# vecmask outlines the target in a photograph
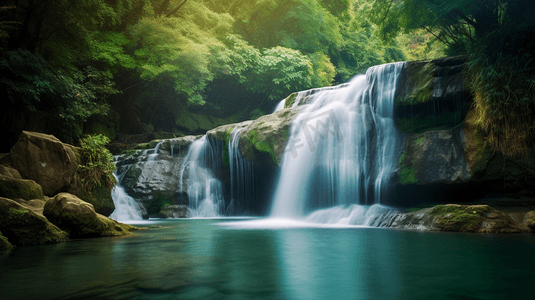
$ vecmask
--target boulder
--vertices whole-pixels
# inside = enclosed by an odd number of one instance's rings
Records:
[[[187,218],[188,216],[188,209],[186,205],[168,205],[164,207],[160,211],[159,215],[164,218]]]
[[[505,213],[497,210],[487,205],[466,205],[449,204],[445,205],[438,205],[431,208],[422,209],[414,212],[397,214],[386,227],[404,229],[465,232],[480,233],[517,233],[530,231],[525,225],[515,220]]]
[[[105,236],[129,235],[135,227],[117,222],[95,212],[93,205],[82,200],[72,194],[64,193],[60,193],[46,203],[44,207],[44,216],[59,227],[69,233],[72,238],[96,237]]]
[[[31,245],[58,242],[67,240],[68,235],[44,217],[34,212],[27,206],[6,198],[0,198],[0,230],[5,237],[14,245]]]
[[[185,137],[162,140],[156,140],[146,144],[141,144],[136,147],[137,149],[127,150],[118,156],[116,161],[119,184],[124,187],[126,193],[138,202],[142,214],[144,218],[149,218],[149,214],[155,216],[158,214],[164,205],[177,204],[188,205],[187,190],[187,172],[182,173],[182,167],[188,152],[189,146],[201,136],[185,136]]]
[[[12,148],[10,153],[13,167],[19,171],[20,175],[24,178],[33,180],[41,186],[45,195],[52,196],[58,192],[63,190],[67,190],[74,180],[78,166],[78,163],[75,155],[71,149],[63,144],[60,140],[51,135],[27,131],[23,131],[20,136],[18,141]]]
[[[38,199],[44,199],[43,191],[40,185],[33,180],[21,179],[0,175],[0,197],[3,197],[13,199],[19,198],[27,200]]]
[[[13,178],[18,179],[22,179],[22,178],[20,174],[17,170],[12,167],[7,166],[3,165],[0,164],[0,176],[4,176]]]
[[[13,248],[13,245],[10,243],[9,242],[7,238],[3,236],[1,232],[0,233],[0,250],[9,250]]]
[[[527,213],[524,218],[524,222],[531,230],[535,230],[535,210]]]

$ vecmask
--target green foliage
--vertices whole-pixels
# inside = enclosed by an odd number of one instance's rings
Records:
[[[110,141],[107,137],[99,134],[94,136],[88,135],[80,140],[81,148],[81,162],[78,168],[78,175],[82,183],[82,189],[86,194],[91,195],[92,190],[97,187],[104,187],[110,190],[116,184],[116,180],[112,173],[116,170],[116,168],[113,162],[113,158],[109,150],[104,147]]]
[[[250,119],[253,120],[257,119],[262,116],[266,113],[261,110],[257,108],[258,109],[253,110],[250,114]]]
[[[189,102],[199,104],[205,103],[202,93],[207,83],[212,80],[214,76],[210,69],[210,49],[223,46],[217,37],[231,29],[233,19],[229,15],[214,13],[201,3],[193,5],[187,5],[183,7],[183,13],[178,17],[163,18],[159,17],[145,17],[132,27],[132,33],[135,42],[143,46],[134,53],[141,62],[141,79],[151,80],[164,75],[172,79],[175,90],[186,97]]]

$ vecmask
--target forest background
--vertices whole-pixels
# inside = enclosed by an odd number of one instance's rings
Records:
[[[371,66],[396,61],[431,59],[445,56],[468,55],[466,77],[475,100],[473,105],[478,114],[478,124],[491,146],[507,155],[524,154],[531,151],[534,139],[535,83],[535,47],[534,6],[527,0],[183,0],[6,0],[0,7],[0,87],[2,131],[3,140],[0,152],[7,152],[16,141],[21,130],[32,130],[53,134],[65,142],[77,144],[84,134],[104,134],[111,140],[126,141],[129,137],[162,138],[202,133],[220,125],[256,118],[271,111],[279,101],[296,91],[342,83]]]

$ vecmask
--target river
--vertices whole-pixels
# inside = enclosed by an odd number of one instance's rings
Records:
[[[0,299],[535,299],[535,260],[532,253],[535,248],[535,235],[526,234],[510,235],[490,235],[404,231],[365,227],[314,226],[290,224],[267,228],[249,225],[263,220],[226,219],[190,219],[154,220],[135,224],[148,229],[124,237],[78,240],[48,245],[21,247],[0,254]]]

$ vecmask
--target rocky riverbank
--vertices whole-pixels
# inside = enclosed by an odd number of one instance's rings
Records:
[[[76,147],[63,143],[53,136],[34,132],[22,131],[19,140],[8,154],[0,156],[0,249],[10,249],[13,245],[19,246],[59,242],[74,238],[126,235],[137,228],[117,222],[107,217],[114,209],[110,191],[101,191],[98,197],[96,191],[90,195],[82,194],[80,180],[77,175],[80,156]],[[91,203],[80,198],[95,202]]]

